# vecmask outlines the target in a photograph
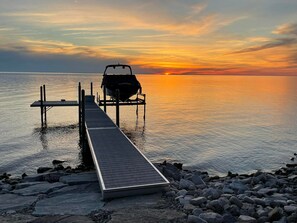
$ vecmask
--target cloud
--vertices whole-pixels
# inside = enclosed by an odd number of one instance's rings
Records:
[[[272,32],[276,34],[281,34],[296,35],[297,37],[297,23],[292,23],[294,24],[284,24],[280,26],[275,30]]]
[[[251,47],[236,51],[232,52],[235,54],[240,53],[246,53],[258,51],[272,48],[284,46],[288,46],[293,45],[297,43],[297,39],[295,38],[282,38],[280,39],[276,39],[266,43],[262,45]]]

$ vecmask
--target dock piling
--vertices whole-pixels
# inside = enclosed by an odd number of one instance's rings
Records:
[[[83,89],[81,93],[82,94],[81,97],[82,95],[81,105],[81,109],[82,115],[81,115],[82,131],[82,139],[83,145],[84,145],[86,129],[85,128],[85,90]]]
[[[93,95],[93,82],[91,82],[90,85],[90,91],[92,97]]]
[[[44,124],[43,115],[43,108],[44,110],[43,101],[43,88],[44,87],[40,86],[40,106],[41,104],[40,108],[41,120],[41,126],[42,128]]]
[[[103,89],[103,95],[104,107],[104,111],[106,114],[106,88],[104,84]]]
[[[81,138],[82,134],[81,136],[82,132],[82,122],[81,117],[82,119],[81,114],[81,82],[79,82],[78,89],[78,105],[79,103],[78,107],[78,111],[79,127],[79,134]]]
[[[44,110],[44,123],[46,126],[47,122],[47,108],[45,105]],[[43,87],[43,101],[46,102],[46,88],[44,84]]]
[[[116,124],[119,128],[120,126],[120,110],[119,99],[120,93],[118,89],[116,91]]]

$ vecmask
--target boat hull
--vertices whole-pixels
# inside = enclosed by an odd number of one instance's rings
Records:
[[[124,102],[137,93],[141,86],[134,75],[107,75],[103,77],[102,84],[102,88],[106,87],[106,94],[114,99],[116,99],[117,89],[119,92],[119,100]]]

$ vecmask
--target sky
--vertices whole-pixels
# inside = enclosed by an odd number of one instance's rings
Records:
[[[297,0],[291,0],[143,0],[0,0],[0,71],[5,72],[32,72],[102,72],[106,64],[117,63],[124,63],[132,65],[136,73],[182,74],[201,74],[230,75],[234,74],[251,75],[297,75]]]

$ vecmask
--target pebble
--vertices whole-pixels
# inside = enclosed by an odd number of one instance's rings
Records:
[[[208,200],[204,197],[196,197],[198,198],[194,198],[190,200],[190,204],[198,206],[200,206],[206,203],[207,201]]]
[[[200,214],[200,216],[199,217],[209,223],[221,223],[223,222],[223,218],[222,215],[212,212],[207,212]]]
[[[240,215],[238,219],[238,223],[257,223],[257,220],[255,218],[248,216],[244,215]]]
[[[208,222],[204,220],[197,216],[193,215],[189,215],[187,221],[189,223],[208,223]]]

